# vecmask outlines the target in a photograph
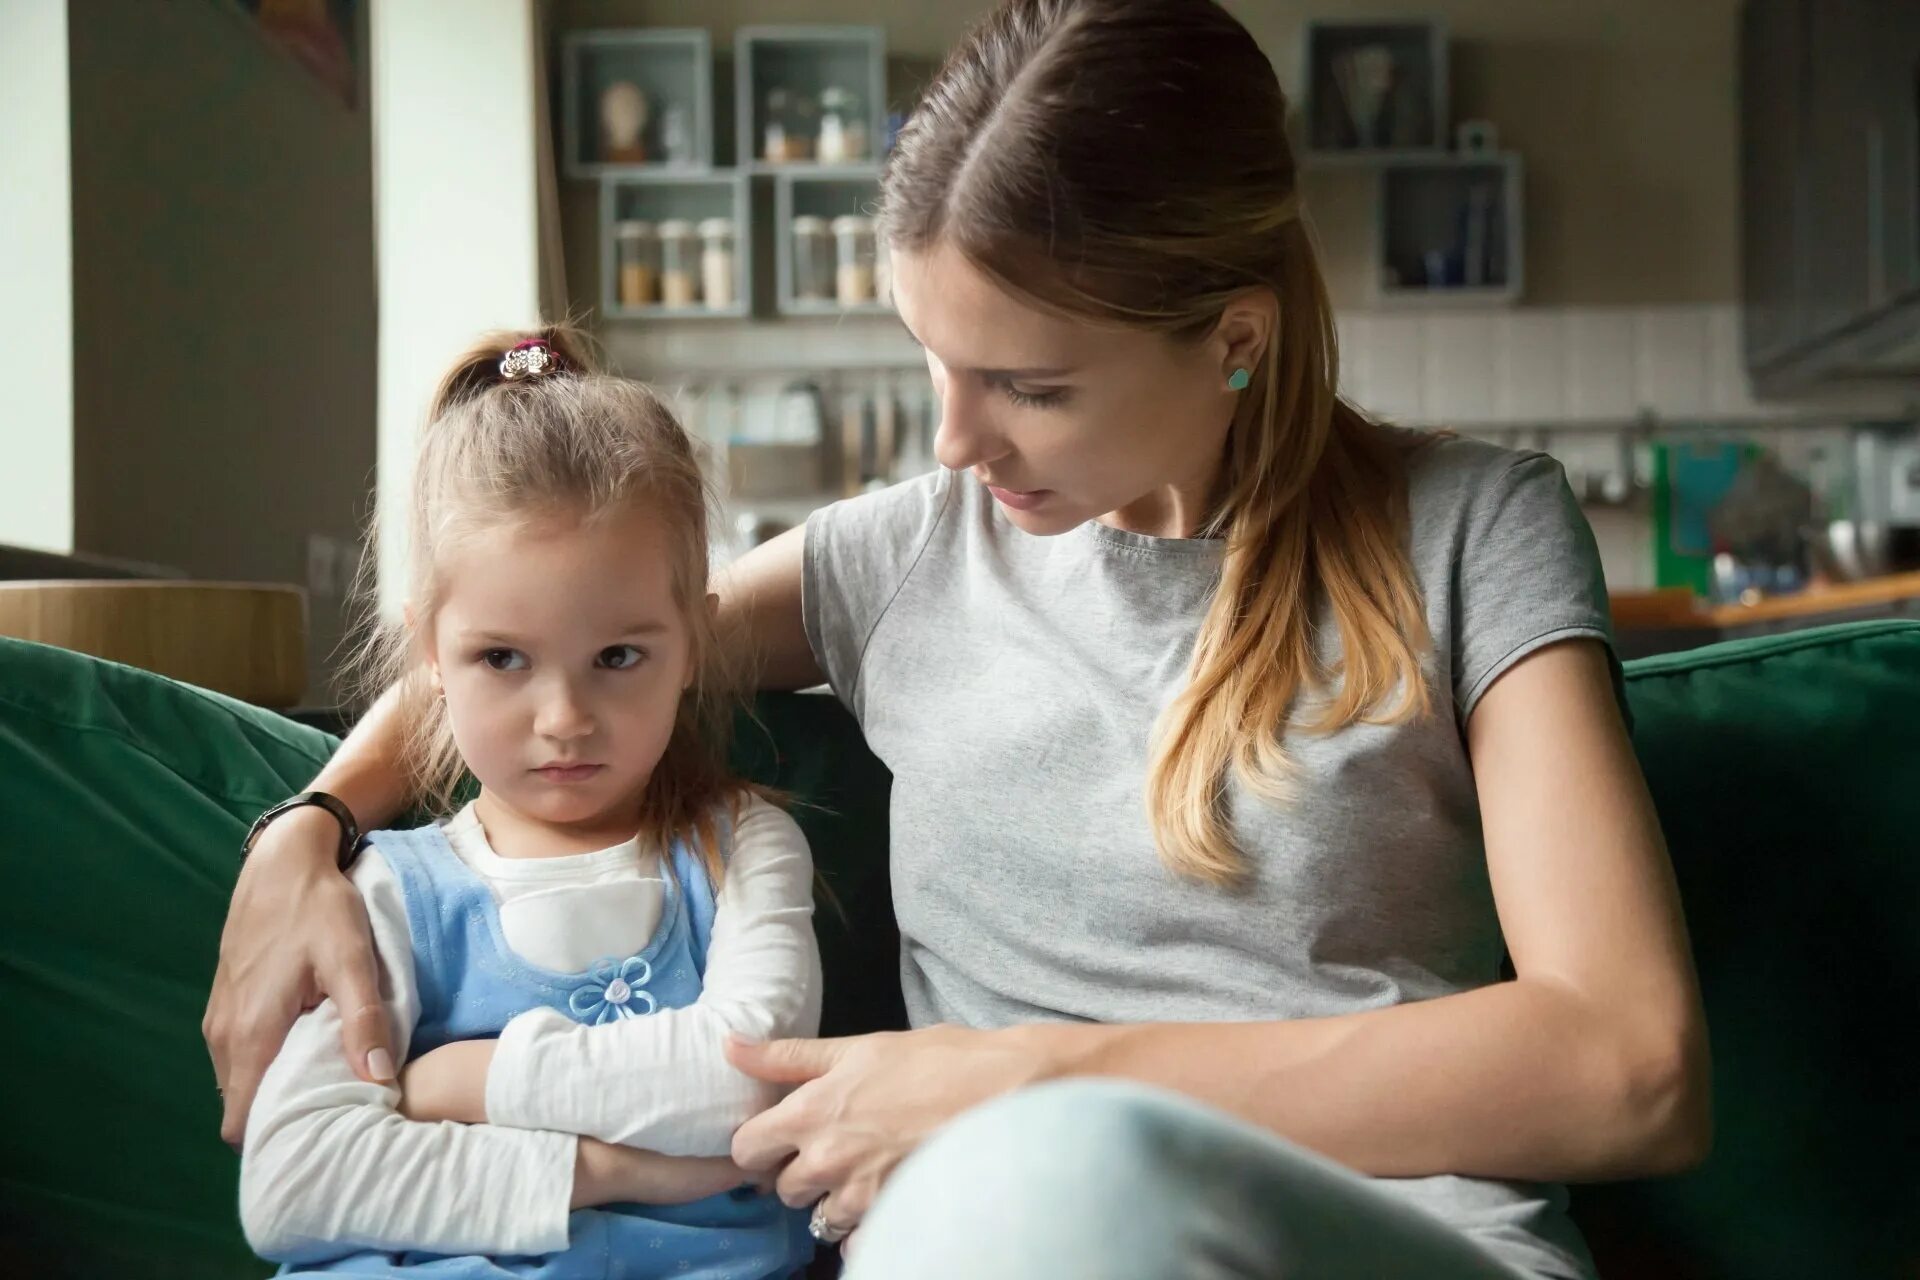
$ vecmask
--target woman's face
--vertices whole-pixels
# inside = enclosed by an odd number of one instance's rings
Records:
[[[981,480],[1017,526],[1032,534],[1058,534],[1096,517],[1118,527],[1161,536],[1191,536],[1204,518],[1237,397],[1226,385],[1236,358],[1252,367],[1244,346],[1252,332],[1233,308],[1214,333],[1199,342],[1182,342],[1143,329],[1111,328],[1055,317],[1011,295],[956,251],[938,244],[921,252],[896,250],[892,257],[895,303],[910,333],[922,345],[943,412],[934,448],[940,464]]]

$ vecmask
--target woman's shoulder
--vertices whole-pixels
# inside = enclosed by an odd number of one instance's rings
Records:
[[[952,473],[941,467],[927,473],[881,488],[838,500],[812,513],[807,520],[810,533],[824,525],[869,536],[909,536],[936,523],[953,499]]]
[[[1564,516],[1577,511],[1560,462],[1539,450],[1514,448],[1448,432],[1387,427],[1404,461],[1409,522],[1416,545],[1469,537],[1521,509],[1536,518],[1545,515]]]

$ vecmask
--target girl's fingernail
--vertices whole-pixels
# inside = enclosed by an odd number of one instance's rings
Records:
[[[388,1050],[383,1047],[371,1050],[366,1059],[369,1072],[377,1082],[392,1082],[395,1078],[393,1062]]]

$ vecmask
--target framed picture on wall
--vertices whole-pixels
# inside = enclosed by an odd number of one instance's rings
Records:
[[[221,0],[235,5],[255,21],[261,33],[296,59],[348,108],[357,106],[357,8],[361,0]]]

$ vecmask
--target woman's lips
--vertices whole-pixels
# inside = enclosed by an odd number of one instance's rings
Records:
[[[1042,489],[1027,491],[1018,491],[987,485],[989,492],[998,501],[1011,509],[1029,511],[1045,502],[1051,495],[1053,491]]]
[[[534,772],[549,781],[559,783],[573,783],[585,781],[597,775],[605,766],[591,763],[543,766],[535,768]]]

